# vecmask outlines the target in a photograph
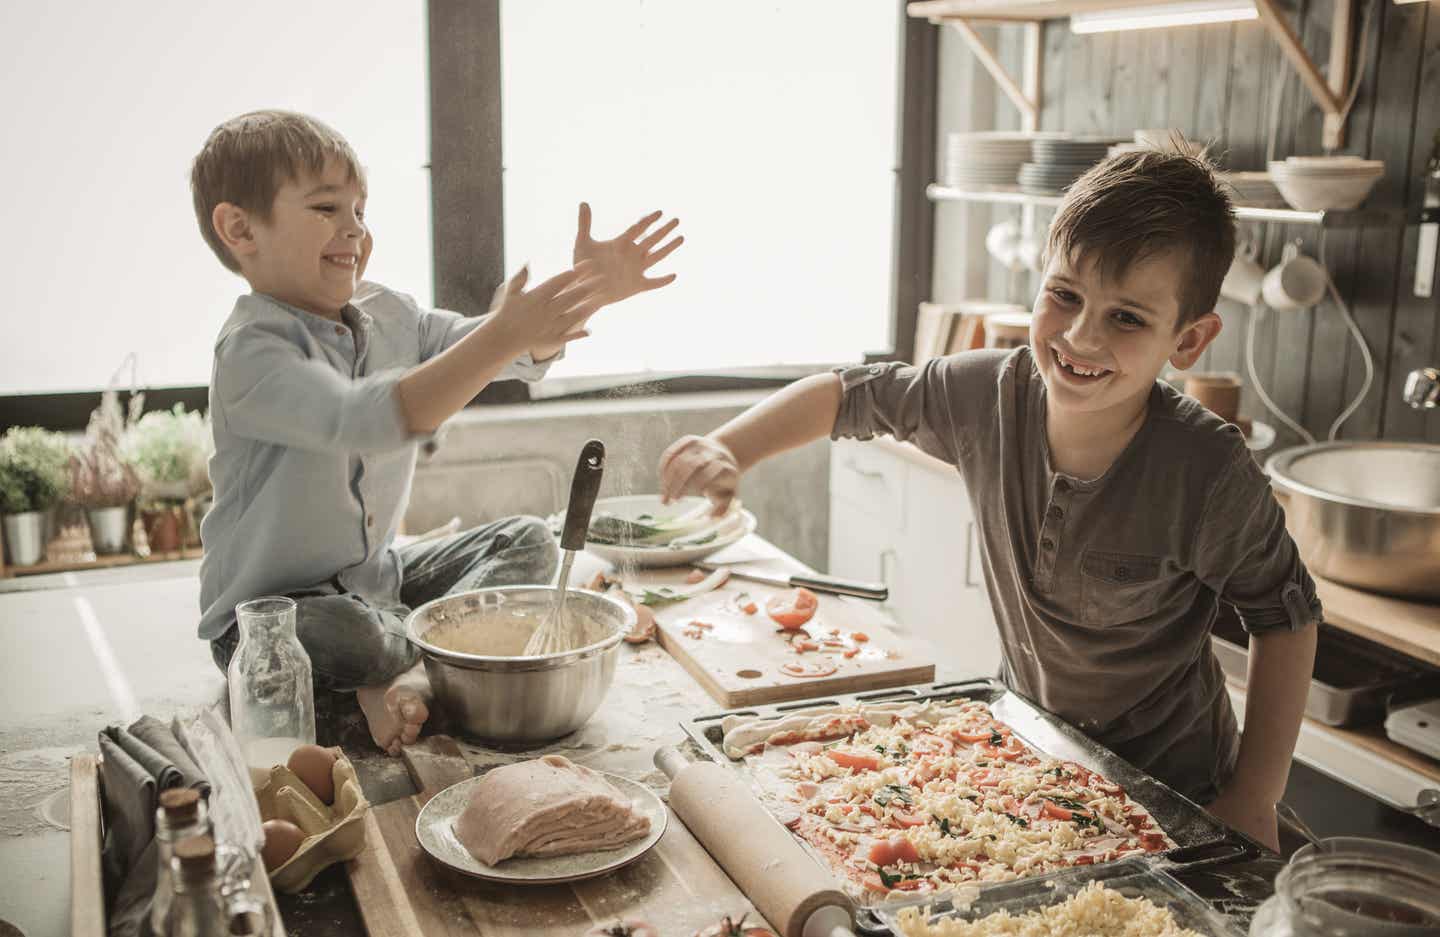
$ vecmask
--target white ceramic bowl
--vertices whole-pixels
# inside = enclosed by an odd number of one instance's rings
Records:
[[[1287,203],[1297,210],[1306,211],[1337,210],[1351,210],[1359,207],[1383,175],[1383,171],[1368,170],[1359,172],[1315,173],[1287,171],[1284,163],[1271,163],[1271,177]]]
[[[753,514],[741,508],[738,523],[714,540],[704,544],[684,547],[631,547],[587,542],[585,550],[617,566],[662,567],[689,565],[733,544],[756,530],[757,522]],[[699,505],[705,499],[689,496],[665,506],[658,495],[637,495],[603,498],[596,501],[593,513],[608,512],[631,520],[645,514],[654,517],[679,515]],[[550,527],[557,530],[563,522],[563,512],[549,518]]]

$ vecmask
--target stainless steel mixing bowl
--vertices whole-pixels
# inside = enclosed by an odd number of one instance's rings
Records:
[[[1306,564],[1313,573],[1353,587],[1424,601],[1440,601],[1440,445],[1405,442],[1334,442],[1295,447],[1277,452],[1265,465],[1278,492],[1286,496],[1287,522]]]
[[[555,601],[554,589],[540,586],[511,586],[482,589],[437,599],[415,609],[406,620],[407,636],[420,648],[437,703],[463,733],[485,740],[509,742],[542,742],[563,736],[582,726],[597,709],[612,682],[619,643],[636,622],[635,611],[624,602],[600,593],[571,589],[566,600],[566,615],[586,624],[588,644],[574,651],[541,656],[486,656],[455,651],[429,643],[425,634],[439,625],[492,622],[498,614],[513,614],[540,623]]]

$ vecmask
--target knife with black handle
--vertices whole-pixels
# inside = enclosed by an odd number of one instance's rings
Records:
[[[876,601],[885,601],[889,594],[888,587],[882,583],[868,583],[815,573],[801,573],[789,575],[760,572],[735,568],[729,564],[722,564],[700,561],[692,564],[699,568],[712,571],[727,568],[733,577],[775,586],[791,588],[804,587],[816,592],[853,597]]]

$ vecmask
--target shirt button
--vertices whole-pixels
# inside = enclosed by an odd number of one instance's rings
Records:
[[[1070,484],[1064,479],[1058,479],[1055,483],[1055,490],[1061,493],[1068,492],[1070,488]]]
[[[1063,509],[1058,506],[1052,506],[1047,510],[1047,515],[1050,519],[1059,520],[1063,518],[1064,514]]]
[[[1041,548],[1048,551],[1054,549],[1055,545],[1054,541],[1048,537],[1041,540],[1040,542]]]
[[[366,518],[366,523],[367,527],[373,527],[373,520],[374,522],[373,514],[368,514]]]
[[[1122,582],[1128,580],[1130,574],[1128,568],[1124,566],[1117,566],[1114,571],[1114,575],[1117,581],[1121,581]]]

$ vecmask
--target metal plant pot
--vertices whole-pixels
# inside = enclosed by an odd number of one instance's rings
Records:
[[[5,538],[10,564],[17,566],[32,566],[40,562],[44,557],[46,541],[47,512],[31,511],[22,513],[4,515],[3,520]]]
[[[88,509],[87,514],[93,549],[97,555],[119,554],[126,551],[129,537],[129,509],[127,505]]]

